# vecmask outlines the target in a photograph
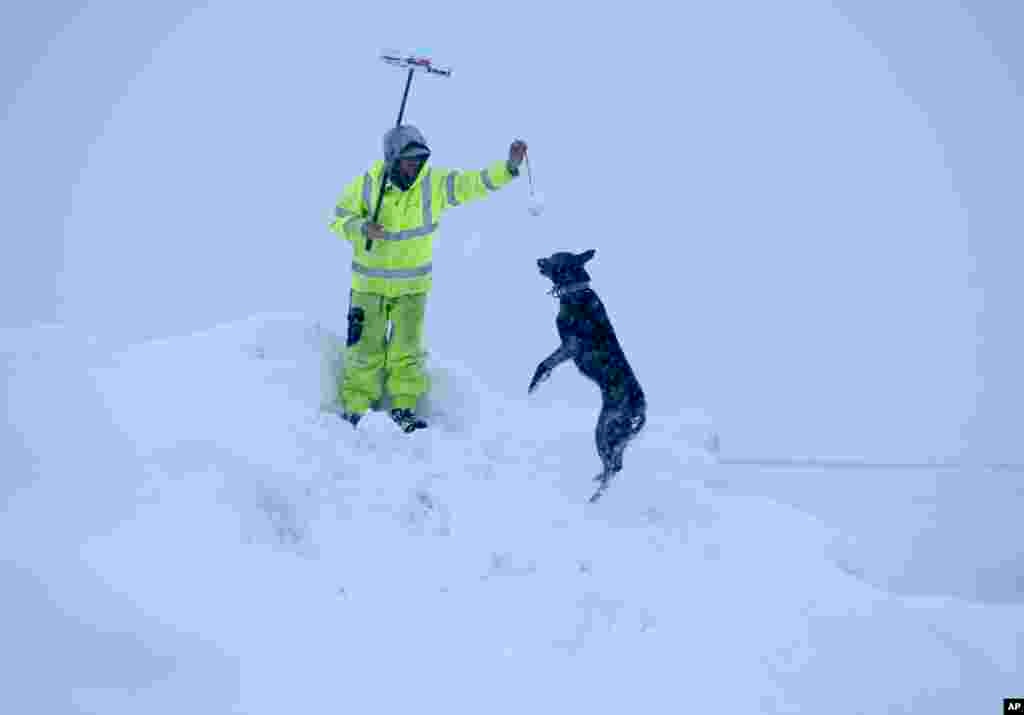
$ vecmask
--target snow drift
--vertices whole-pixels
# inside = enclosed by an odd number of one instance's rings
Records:
[[[984,606],[947,597],[904,598],[871,587],[832,558],[840,535],[805,514],[766,499],[732,494],[703,444],[711,422],[698,412],[654,415],[628,454],[624,471],[600,505],[585,504],[598,463],[592,444],[593,414],[490,393],[464,365],[431,357],[433,430],[404,436],[381,414],[370,415],[356,432],[328,412],[339,347],[337,334],[299,316],[270,314],[189,336],[112,351],[55,327],[6,337],[10,443],[20,455],[1,525],[5,608],[2,704],[10,712],[162,713],[387,712],[410,708],[470,712],[661,710],[712,711],[726,703],[760,712],[980,712],[1020,685],[1021,607]]]

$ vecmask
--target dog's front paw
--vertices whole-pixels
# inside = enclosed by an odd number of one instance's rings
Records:
[[[528,389],[528,394],[534,392],[534,391],[540,383],[549,378],[551,374],[551,369],[547,368],[542,362],[537,368]]]

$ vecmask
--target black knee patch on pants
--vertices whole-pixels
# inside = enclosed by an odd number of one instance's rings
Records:
[[[365,312],[363,308],[359,306],[354,306],[348,312],[348,328],[346,344],[349,347],[355,345],[359,340],[362,334],[365,317]]]

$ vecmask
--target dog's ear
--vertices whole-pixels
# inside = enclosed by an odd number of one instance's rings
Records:
[[[577,261],[578,265],[583,265],[591,259],[592,259],[596,252],[595,249],[588,249],[588,250],[576,256]]]

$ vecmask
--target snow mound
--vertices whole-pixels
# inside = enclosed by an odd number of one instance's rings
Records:
[[[599,464],[593,447],[593,410],[539,406],[488,391],[465,365],[431,357],[435,388],[429,408],[439,427],[405,436],[383,414],[370,413],[356,431],[322,407],[337,366],[338,335],[302,316],[270,315],[119,351],[100,361],[81,362],[67,345],[52,362],[19,363],[8,407],[34,457],[35,481],[12,494],[0,526],[0,583],[14,604],[0,615],[0,630],[16,635],[0,649],[0,665],[14,684],[0,693],[0,710],[108,713],[397,711],[424,707],[424,693],[442,699],[446,712],[613,711],[677,708],[712,713],[727,699],[735,709],[762,712],[982,712],[1020,682],[1021,608],[980,607],[950,599],[905,599],[875,589],[833,564],[829,546],[837,536],[807,515],[763,498],[728,494],[706,447],[711,421],[697,411],[653,412],[604,501],[587,505]],[[865,686],[849,689],[850,672]]]

